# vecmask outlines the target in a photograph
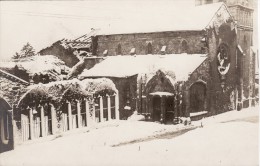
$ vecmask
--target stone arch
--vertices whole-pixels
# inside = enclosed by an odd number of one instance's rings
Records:
[[[160,70],[159,69],[156,73],[147,83],[144,90],[146,94],[147,94],[157,91],[168,92],[172,92],[173,94],[174,90],[174,85],[173,85],[171,80],[170,79],[172,78],[167,77],[165,73]]]
[[[190,111],[191,113],[196,112],[205,111],[206,107],[206,89],[207,91],[206,83],[203,81],[197,81],[191,85],[189,89],[190,93]]]
[[[188,43],[185,39],[183,40],[182,41],[180,45],[180,53],[188,53],[188,48],[189,50]]]
[[[150,41],[147,45],[147,54],[152,54],[153,52],[153,50],[151,42]]]
[[[122,48],[121,44],[118,44],[117,47],[117,55],[122,55]]]
[[[12,129],[12,113],[7,110],[11,110],[12,108],[10,105],[4,98],[0,97],[0,153],[5,151],[13,149],[13,145],[12,140],[13,140]]]

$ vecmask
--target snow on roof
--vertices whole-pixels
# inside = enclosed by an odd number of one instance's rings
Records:
[[[129,18],[122,22],[109,25],[109,27],[103,28],[96,35],[105,35],[120,34],[143,33],[155,32],[176,31],[200,31],[205,29],[213,25],[214,20],[218,12],[218,17],[221,16],[224,21],[228,20],[231,16],[225,4],[223,3],[214,3],[206,5],[186,7],[188,6],[171,6],[170,8],[160,12],[156,11],[149,11],[144,9],[141,15]]]
[[[81,81],[82,84],[87,92],[94,93],[96,93],[103,90],[111,90],[115,92],[117,92],[116,86],[115,85],[112,80],[111,80],[107,78],[100,78],[96,79],[85,79]]]
[[[70,94],[79,94],[83,96],[88,96],[89,94],[85,91],[83,86],[79,80],[75,79],[71,80],[68,80],[51,82],[47,84],[38,84],[32,85],[27,88],[27,92],[21,97],[18,103],[18,106],[22,106],[28,104],[28,100],[31,100],[32,98],[45,99],[49,98],[51,100],[55,101],[60,102],[61,98],[62,100],[64,96],[68,91]]]
[[[207,58],[206,54],[168,54],[166,55],[140,55],[132,56],[128,55],[120,56],[110,56],[98,64],[97,64],[92,68],[88,70],[84,70],[82,74],[78,78],[95,77],[127,77],[132,76],[138,74],[154,73],[159,70],[168,71],[174,72],[177,81],[183,81],[187,80],[190,74]]]
[[[69,69],[65,64],[65,62],[64,62],[55,56],[51,55],[46,55],[42,56],[34,56],[22,59],[15,63],[20,68],[25,70],[30,74],[47,74],[51,72],[56,72],[54,73],[61,74],[61,69],[69,70]]]

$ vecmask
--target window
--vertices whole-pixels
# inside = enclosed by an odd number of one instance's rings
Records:
[[[161,54],[164,55],[166,52],[166,46],[162,46],[161,50]]]
[[[104,50],[103,55],[106,56],[108,55],[108,50]]]
[[[147,54],[152,54],[152,44],[149,42],[147,46]]]
[[[121,44],[118,44],[117,49],[117,55],[122,55],[122,51]]]
[[[188,49],[188,44],[186,40],[183,40],[181,44],[181,53],[187,53]]]
[[[130,51],[130,55],[132,55],[136,54],[136,52],[135,48],[132,48]]]

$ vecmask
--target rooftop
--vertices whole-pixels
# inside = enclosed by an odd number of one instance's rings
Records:
[[[120,34],[143,33],[159,32],[174,31],[200,31],[208,28],[213,25],[213,20],[217,17],[225,21],[231,18],[231,16],[225,4],[223,3],[215,3],[211,4],[198,6],[187,7],[182,5],[183,6],[171,6],[171,8],[164,11],[146,11],[144,8],[143,14],[127,19],[127,21],[112,25],[106,28],[102,28],[101,30],[97,32],[97,35],[107,35]]]
[[[140,55],[132,56],[128,55],[120,56],[110,56],[98,64],[97,64],[92,68],[88,70],[84,70],[78,78],[97,77],[127,77],[132,76],[137,74],[154,73],[159,70],[170,71],[174,72],[176,80],[180,81],[183,80],[183,81],[187,80],[190,74],[207,58],[206,54],[169,54],[165,55]]]

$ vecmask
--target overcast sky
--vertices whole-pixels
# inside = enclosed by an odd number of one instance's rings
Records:
[[[150,0],[134,0],[130,1],[110,0],[106,1],[102,0],[93,1],[91,1],[14,1],[11,2],[7,1],[0,1],[0,59],[9,59],[15,52],[19,52],[24,44],[28,42],[38,51],[43,48],[49,46],[56,41],[64,38],[73,39],[89,32],[91,28],[100,28],[114,24],[117,24],[131,16],[135,15],[137,19],[141,18],[141,15],[146,14],[147,10],[154,14],[160,14],[160,11],[166,10],[171,11],[171,6],[178,4],[182,4],[188,6],[194,6],[194,0],[174,0],[170,1]]]

